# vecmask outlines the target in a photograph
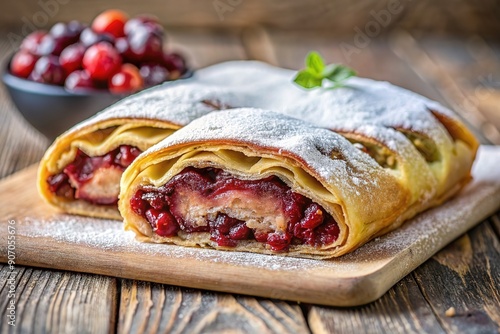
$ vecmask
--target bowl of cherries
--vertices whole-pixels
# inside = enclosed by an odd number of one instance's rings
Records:
[[[182,56],[164,49],[165,34],[156,17],[149,15],[140,15],[130,19],[124,12],[117,10],[107,10],[96,17],[89,26],[80,22],[57,23],[48,31],[35,31],[24,38],[19,49],[6,65],[2,79],[12,99],[19,110],[28,121],[43,134],[52,139],[73,125],[89,117],[127,95],[158,84],[187,77],[190,73]]]

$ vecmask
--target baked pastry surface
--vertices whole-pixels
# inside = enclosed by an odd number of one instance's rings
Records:
[[[370,155],[377,163],[407,185],[413,203],[426,203],[438,200],[443,201],[467,182],[470,169],[478,144],[472,134],[448,109],[419,95],[387,83],[361,78],[350,78],[343,88],[306,91],[293,84],[292,79],[296,72],[253,61],[238,61],[219,64],[197,71],[193,78],[157,87],[125,99],[94,117],[76,126],[58,138],[48,150],[41,162],[38,183],[40,192],[47,201],[71,213],[93,216],[121,219],[115,205],[100,205],[84,199],[64,198],[51,191],[47,180],[65,169],[73,161],[80,151],[91,157],[98,157],[126,145],[145,151],[194,119],[220,109],[243,107],[263,108],[288,115],[337,132],[359,149]],[[116,193],[118,189],[116,176],[105,178]],[[415,206],[415,212],[422,209],[420,204]],[[231,120],[227,120],[224,124],[230,125]]]
[[[219,108],[225,108],[224,96],[231,96],[227,94],[221,94],[220,89],[202,87],[197,84],[190,85],[188,89],[176,82],[144,91],[119,102],[93,117],[75,126],[57,138],[46,152],[40,163],[38,174],[38,188],[41,195],[47,202],[58,207],[67,212],[82,215],[115,219],[121,219],[115,203],[108,205],[100,205],[81,198],[59,196],[50,189],[49,178],[64,173],[65,167],[74,162],[78,155],[82,153],[89,157],[101,157],[125,145],[144,151],[168,136],[184,125],[200,116]],[[119,175],[112,177],[104,177],[105,181],[100,188],[95,189],[94,192],[107,192],[103,189],[115,188],[117,201],[119,181]],[[74,183],[70,185],[77,187]]]
[[[463,142],[461,138],[453,138],[442,124],[436,120],[436,137],[416,137],[422,140],[440,139],[429,153],[418,147],[412,137],[392,128],[386,131],[376,113],[357,131],[347,129],[340,134],[285,115],[266,110],[245,108],[213,112],[191,123],[144,153],[131,164],[122,176],[119,209],[125,221],[125,228],[134,231],[141,241],[166,242],[186,246],[196,246],[263,253],[325,258],[344,255],[375,237],[398,227],[407,219],[421,211],[441,203],[459,190],[470,179],[470,169],[475,153],[475,141]],[[221,170],[225,173],[223,179],[234,178],[239,182],[261,180],[277,177],[294,193],[304,197],[314,204],[318,204],[323,217],[331,216],[338,227],[338,234],[331,238],[306,239],[303,229],[297,234],[290,226],[291,216],[277,209],[271,217],[262,214],[264,207],[274,200],[264,192],[256,196],[244,191],[237,192],[231,187],[227,193],[212,188],[216,195],[208,195],[201,200],[192,201],[192,194],[184,189],[174,187],[185,174],[193,169]],[[215,230],[222,221],[219,215],[236,219],[232,226],[238,226],[242,220],[252,230],[242,239],[237,239],[228,246],[217,237],[224,232],[229,238],[231,231]],[[273,247],[273,240],[259,238],[263,231],[274,236],[283,236],[287,243],[286,247]],[[212,201],[214,197],[221,198],[216,208],[204,206],[203,201]],[[322,225],[314,225],[307,233],[317,236]],[[303,227],[307,209],[298,221]],[[160,193],[160,204],[150,194]],[[179,204],[187,207],[179,217]],[[174,199],[171,194],[187,194],[183,197]],[[170,220],[157,219],[164,212]],[[178,226],[172,230],[168,228],[173,221]],[[154,208],[154,215],[145,212]],[[140,206],[131,204],[142,200]],[[433,118],[434,113],[426,111]]]

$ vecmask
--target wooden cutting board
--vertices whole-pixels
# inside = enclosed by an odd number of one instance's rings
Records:
[[[17,265],[26,265],[100,274],[190,287],[320,304],[340,306],[352,306],[364,304],[377,299],[402,278],[447,244],[500,208],[500,147],[482,147],[473,171],[474,179],[458,196],[441,206],[421,214],[396,231],[372,241],[351,254],[332,260],[314,260],[234,252],[228,252],[160,244],[147,244],[136,242],[131,232],[123,232],[121,222],[116,221],[79,217],[60,213],[43,202],[38,196],[35,185],[36,165],[14,175],[0,183],[0,261],[7,262],[7,236],[15,235],[15,261]],[[16,233],[8,235],[9,226]]]

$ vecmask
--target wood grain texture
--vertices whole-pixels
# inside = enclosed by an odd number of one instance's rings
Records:
[[[15,270],[16,300],[16,313],[17,321],[15,327],[9,326],[5,318],[8,299],[7,294],[6,281],[8,277],[12,277],[8,266],[0,265],[0,312],[2,316],[0,323],[0,332],[6,333],[110,333],[114,331],[116,319],[117,301],[116,279],[102,276],[39,269],[16,266]]]
[[[435,65],[427,65],[427,61],[423,64],[423,52],[412,36],[404,32],[395,33],[388,37],[377,36],[367,40],[366,46],[356,47],[356,40],[353,36],[345,37],[340,37],[333,34],[315,34],[308,32],[297,33],[292,35],[279,30],[267,30],[268,37],[260,39],[257,43],[265,44],[269,39],[271,46],[273,58],[271,60],[278,59],[278,65],[289,68],[304,68],[303,59],[310,50],[318,50],[328,62],[343,63],[355,69],[359,76],[388,81],[394,84],[405,88],[437,101],[449,107],[459,114],[465,122],[469,125],[482,143],[499,142],[495,134],[500,131],[496,126],[500,119],[500,113],[491,111],[498,104],[492,103],[497,96],[497,88],[500,93],[500,66],[497,72],[483,72],[487,79],[494,84],[498,82],[498,88],[488,87],[488,92],[476,93],[485,98],[469,100],[466,91],[454,90],[452,95],[449,89],[450,85],[440,85],[435,82],[445,80],[456,83],[469,83],[482,77],[478,74],[474,76],[470,75],[466,78],[459,73],[462,69],[471,67],[473,63],[471,56],[455,67],[455,72],[451,72],[446,69],[437,70]],[[450,45],[446,54],[440,54],[436,57],[444,64],[449,63],[461,48],[457,44]],[[430,50],[444,49],[442,39],[437,39],[435,43],[429,45]],[[485,107],[485,101],[490,101],[489,109]],[[490,69],[495,62],[490,60]],[[350,45],[351,49],[347,50],[345,45]],[[484,110],[490,110],[487,117]],[[487,73],[498,73],[491,76]],[[468,101],[465,105],[462,101]],[[459,59],[465,58],[460,55]]]
[[[309,333],[307,325],[299,306],[280,301],[276,301],[242,296],[208,292],[200,290],[183,289],[154,283],[126,280],[122,280],[118,333],[262,333]]]
[[[57,21],[68,21],[76,17],[89,23],[100,11],[110,8],[121,8],[132,15],[147,12],[157,15],[163,23],[174,26],[221,27],[234,27],[262,25],[284,29],[302,30],[307,29],[335,30],[339,34],[353,34],[355,26],[363,30],[367,23],[374,20],[372,12],[388,11],[390,0],[379,1],[319,0],[302,1],[298,0],[277,0],[273,1],[257,0],[248,1],[238,0],[217,0],[213,1],[197,0],[181,1],[177,0],[127,1],[109,0],[105,2],[97,0],[45,0],[37,1],[20,0],[16,1],[5,1],[0,16],[0,22],[6,25],[16,26],[28,22],[42,26]],[[486,0],[479,2],[471,0],[446,0],[437,2],[432,0],[412,1],[402,0],[397,2],[397,9],[385,25],[388,32],[395,27],[402,26],[406,29],[454,33],[472,32],[487,35],[495,35],[500,25],[498,19],[500,8],[497,0]]]
[[[30,165],[40,160],[48,144],[48,140],[28,124],[17,110],[10,100],[3,84],[0,84],[0,178],[4,177]],[[10,54],[11,47],[7,41],[5,35],[5,31],[0,31],[0,67],[5,66],[7,58]]]
[[[476,131],[475,133],[483,143],[490,142],[496,144],[500,144],[500,115],[498,111],[498,103],[500,99],[500,58],[485,41],[475,36],[461,39],[451,39],[433,38],[424,40],[405,32],[400,31],[392,36],[391,47],[400,58],[406,60],[414,70],[430,86],[441,93],[447,104],[468,122]]]
[[[498,240],[499,239],[500,241],[500,213],[497,214],[492,216],[491,219],[492,227],[494,230],[496,234]]]
[[[267,48],[271,48],[278,65],[286,68],[299,69],[304,67],[304,59],[309,50],[316,50],[320,52],[328,63],[343,63],[355,69],[359,76],[378,80],[387,81],[413,91],[440,102],[445,102],[441,94],[422,80],[409,64],[402,60],[390,49],[388,40],[382,37],[371,39],[366,47],[356,48],[351,52],[345,50],[342,46],[347,44],[354,45],[354,40],[352,36],[340,37],[332,33],[319,35],[309,32],[301,32],[292,35],[282,31],[267,29],[267,36],[255,41],[255,45],[270,44]]]
[[[241,33],[240,29],[225,30],[217,29],[198,28],[182,29],[171,28],[167,30],[167,49],[177,52],[180,52],[186,56],[189,66],[195,69],[208,66],[216,63],[231,60],[246,59],[247,57],[240,37]]]
[[[485,223],[477,227],[448,246],[426,263],[415,271],[414,275],[421,289],[423,294],[446,331],[452,333],[464,332],[475,333],[494,333],[500,331],[500,244],[497,237],[489,224]],[[445,316],[445,311],[451,307],[455,307],[456,315],[452,317]]]
[[[212,290],[327,305],[348,306],[362,305],[378,299],[399,280],[455,238],[497,210],[500,203],[500,171],[491,171],[489,167],[500,162],[500,149],[482,147],[478,156],[478,161],[473,171],[473,181],[457,196],[441,206],[416,217],[398,229],[371,242],[349,255],[325,261],[272,256],[257,254],[224,252],[208,249],[192,248],[160,244],[139,243],[128,233],[124,231],[120,222],[62,214],[42,201],[35,193],[35,168],[20,172],[0,183],[0,201],[9,203],[9,207],[0,214],[0,229],[6,229],[7,219],[16,219],[17,260],[19,264],[83,272]],[[6,261],[6,236],[0,234],[0,261]]]
[[[466,318],[483,319],[483,315],[477,316],[478,310],[483,314],[485,307],[479,298],[475,298],[471,316],[466,316],[471,309],[461,309],[456,306],[469,302],[470,296],[495,295],[500,288],[474,279],[477,274],[482,278],[488,275],[481,272],[491,268],[492,261],[498,262],[498,248],[491,248],[475,266],[468,266],[464,274],[452,274],[462,284],[458,290],[437,278],[451,269],[434,260],[429,260],[422,268],[435,261],[425,272],[420,272],[419,280],[415,280],[416,274],[406,277],[377,302],[364,307],[343,309],[313,306],[307,319],[314,333],[324,333],[331,329],[359,332],[363,329],[368,332],[372,328],[382,329],[389,328],[431,333],[456,332],[457,326],[435,324],[440,321],[456,320],[455,318],[442,320],[434,314],[434,310],[440,311],[450,304],[438,309],[434,304],[444,303],[444,300],[454,300],[458,315],[467,326],[462,332],[488,332],[492,324],[490,315],[486,327]],[[240,27],[229,32],[217,31],[216,37],[211,36],[214,30],[202,29],[173,29],[171,36],[171,47],[186,52],[196,66],[202,66],[230,58],[257,58],[277,63],[276,49],[280,59],[289,62],[287,66],[297,68],[302,66],[302,61],[308,47],[321,50],[326,54],[331,55],[331,60],[343,62],[341,53],[329,50],[338,50],[338,37],[320,37],[326,30],[343,33],[341,29],[323,29],[321,33],[312,33],[294,32],[289,35],[278,31],[269,34],[261,28],[248,30],[243,30],[243,43],[239,42]],[[102,293],[107,284],[96,284],[102,277],[91,275],[42,269],[36,269],[17,266],[21,273],[20,284],[20,296],[28,313],[24,312],[19,319],[20,328],[32,329],[34,319],[28,315],[31,311],[37,313],[37,324],[49,321],[48,317],[36,310],[35,306],[57,296],[60,313],[51,313],[50,323],[60,323],[59,328],[97,328],[83,322],[79,317],[69,317],[63,311],[68,307],[72,310],[77,307],[71,301],[80,300],[79,307],[89,309],[96,298],[105,298],[94,294],[90,299],[89,290],[75,282],[88,282],[95,293]],[[432,75],[420,62],[418,58],[402,56],[394,47],[381,46],[379,51],[371,52],[384,40],[378,36],[371,43],[368,52],[361,52],[353,67],[360,67],[365,75],[383,79],[387,78],[396,83],[401,83],[423,94],[447,103],[449,97],[440,85],[433,84]],[[2,86],[0,92],[0,178],[37,161],[49,143],[25,122],[9,101]],[[441,39],[434,43],[427,44],[425,51],[431,53],[432,49],[449,50],[445,53],[434,52],[432,61],[441,64],[441,72],[450,70],[447,64],[455,65],[454,68],[468,75],[460,78],[460,83],[471,88],[466,90],[475,94],[475,88],[484,89],[478,91],[481,97],[492,91],[482,85],[473,85],[477,80],[469,70],[477,65],[483,65],[492,61],[491,57],[500,55],[498,44],[487,42],[487,48],[483,48],[479,42],[461,44],[461,40],[443,49],[446,39]],[[165,294],[165,300],[175,300],[181,293],[183,300],[204,299],[200,296],[206,293],[210,298],[219,300],[228,295],[181,288],[174,288],[163,285],[137,282],[137,284],[155,286],[159,288],[151,288],[151,295],[156,297],[142,296],[143,289],[137,297],[147,302],[137,305],[145,305],[144,312],[149,309],[156,312],[155,318],[182,320],[174,313],[176,309],[171,305],[179,305],[172,302],[160,303],[161,289]],[[415,22],[407,26],[411,29],[427,24],[427,30],[437,25],[449,25],[449,21],[443,19],[438,11],[443,10],[456,17],[455,28],[458,24],[464,29],[468,29],[468,25],[460,17],[468,12],[454,1],[452,9],[443,1],[444,7],[437,6],[426,12],[434,15],[422,16],[421,9],[412,11]],[[11,1],[2,4],[4,9],[0,15],[0,25],[6,19],[16,26],[10,32],[19,32],[22,17],[32,15],[39,9],[37,2]],[[481,18],[481,12],[488,12],[486,19],[478,24],[478,29],[495,33],[499,30],[492,29],[488,22],[488,15],[493,15],[498,23],[496,11],[499,7],[494,1],[476,2],[480,8],[476,8],[477,17]],[[484,239],[497,245],[500,234],[500,217],[498,213],[489,220],[496,236],[488,232],[487,238],[481,233],[467,233],[473,249],[477,239]],[[103,2],[76,0],[81,3],[75,7],[81,15],[90,18],[100,10],[99,6],[106,6]],[[168,17],[172,24],[184,19],[166,2],[148,8],[157,9],[160,17]],[[235,24],[227,21],[234,20],[240,15],[238,7],[222,22],[215,22],[211,1],[199,5],[195,11],[208,11],[214,25]],[[278,13],[270,11],[262,14],[280,24],[293,25],[297,17],[280,9]],[[5,269],[0,263],[0,313],[3,318],[5,307]],[[495,94],[480,102],[479,108],[489,107],[493,116],[498,110]],[[6,31],[1,36],[0,58],[4,58],[13,48],[5,42]],[[134,303],[125,303],[122,296],[119,313],[133,314]],[[471,51],[476,55],[462,65],[456,66],[456,58],[463,59],[465,44],[467,51]],[[452,248],[451,254],[445,253],[446,257],[460,258],[463,247]],[[131,328],[151,328],[151,317],[147,325],[135,326],[134,321],[145,322],[132,315]],[[112,301],[104,307],[98,302],[100,313],[111,314]],[[13,208],[2,201],[0,213],[14,213]],[[438,294],[438,298],[432,299],[429,291],[438,291],[445,285],[447,290]],[[300,4],[289,10],[303,11],[298,17],[307,17],[308,13],[304,11]],[[107,332],[112,326],[102,322],[103,328],[99,328],[97,332]],[[64,15],[69,18],[74,18],[74,10],[67,10]],[[138,2],[135,8],[142,11],[148,7]],[[2,317],[0,328],[0,332],[6,332],[5,324]],[[384,62],[386,55],[393,53],[398,57],[389,56],[390,62]],[[339,39],[348,42],[352,41],[352,35]],[[399,67],[409,67],[411,71],[398,71]],[[61,11],[53,20],[64,19]],[[154,303],[163,305],[160,314]],[[278,313],[268,313],[275,315],[275,320],[282,321]],[[285,303],[289,307],[295,310],[297,304]],[[418,35],[414,37],[420,42],[427,40]],[[422,1],[420,6],[429,6],[429,1]],[[73,298],[61,298],[61,294],[69,294]],[[264,300],[275,308],[273,300]],[[460,263],[453,268],[463,268],[464,264]],[[442,268],[437,272],[433,272],[430,268]],[[426,299],[422,295],[422,289],[426,289]],[[230,322],[232,317],[219,318]],[[352,25],[348,29],[348,34],[352,34]],[[480,66],[478,74],[485,74]],[[498,275],[498,271],[491,271],[491,275]],[[485,302],[491,302],[492,298],[485,298]],[[263,299],[255,299],[259,303],[264,303]],[[193,24],[203,24],[203,19]],[[211,43],[215,44],[217,48],[211,49]],[[261,48],[260,41],[267,43]],[[128,6],[120,1],[120,6]],[[245,36],[245,31],[253,33]],[[48,327],[42,326],[40,332]],[[81,277],[93,277],[86,280]],[[150,308],[148,300],[153,302]],[[5,6],[12,6],[11,11]],[[67,287],[72,285],[71,292]],[[248,15],[246,10],[242,15]],[[196,14],[193,20],[198,20]],[[455,78],[457,72],[452,72]],[[404,43],[399,46],[405,48]],[[248,16],[248,20],[254,19]]]
[[[329,308],[318,306],[312,306],[308,314],[308,320],[313,334],[343,333],[444,333],[432,310],[423,297],[412,275],[408,275],[399,282],[386,294],[382,298],[371,304],[351,309]]]

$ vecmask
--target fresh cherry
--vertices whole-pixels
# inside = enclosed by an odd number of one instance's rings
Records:
[[[108,42],[111,44],[113,44],[115,40],[113,36],[109,34],[105,33],[98,34],[91,29],[93,28],[85,28],[80,35],[80,42],[87,48],[100,42]]]
[[[71,35],[79,37],[77,39],[77,41],[83,30],[88,26],[76,20],[71,20],[67,25],[67,29]]]
[[[10,64],[10,69],[11,73],[19,77],[26,78],[30,75],[33,70],[38,59],[38,57],[29,52],[24,50],[19,50],[14,56]]]
[[[127,14],[119,10],[108,10],[103,12],[96,17],[92,23],[92,29],[96,32],[100,34],[104,33],[108,33],[116,38],[125,36],[124,29],[125,23],[127,22],[128,18]]]
[[[91,78],[89,74],[86,70],[77,70],[69,74],[65,81],[65,88],[69,90],[74,91],[86,89],[91,89],[95,88],[94,83]]]
[[[85,51],[85,47],[80,43],[76,43],[69,46],[64,49],[61,53],[59,60],[60,63],[66,72],[68,74],[74,71],[82,68],[82,62]]]
[[[137,57],[137,59],[143,62],[151,61],[156,62],[162,60],[163,46],[163,41],[161,36],[150,31],[144,26],[138,26],[128,37],[130,51]]]
[[[130,64],[123,64],[119,72],[118,72],[112,76],[109,82],[109,88],[112,93],[117,94],[122,94],[136,92],[144,87],[144,83],[139,71],[134,65]]]
[[[54,55],[56,50],[56,41],[53,36],[52,37],[49,33],[42,38],[42,39],[37,49],[37,55],[42,56]]]
[[[36,63],[31,76],[33,80],[38,82],[57,85],[61,85],[64,83],[65,77],[64,69],[62,67],[59,63],[57,56],[42,56]]]
[[[39,55],[38,50],[39,47],[42,40],[47,34],[47,32],[43,31],[34,31],[24,38],[21,44],[20,49],[28,52],[34,55]]]
[[[163,27],[159,23],[157,17],[152,15],[143,14],[135,17],[127,21],[124,27],[124,31],[127,36],[131,35],[136,29],[140,27],[145,27],[149,31],[158,35],[161,37],[164,37],[164,31]]]
[[[78,41],[80,32],[74,30],[69,28],[67,24],[63,23],[57,23],[51,28],[50,33],[46,35],[41,39],[39,47],[37,49],[37,54],[43,56],[50,55],[54,55],[59,56],[64,48]]]
[[[85,53],[83,59],[83,66],[89,73],[91,77],[96,80],[106,80],[119,71],[122,63],[121,57],[113,46],[106,42],[100,42],[88,48]]]
[[[127,62],[135,64],[140,64],[140,60],[138,55],[135,54],[130,48],[129,42],[127,38],[123,37],[124,38],[120,38],[116,39],[115,43],[115,47],[124,61],[125,62]]]
[[[140,67],[140,73],[144,81],[145,86],[148,87],[154,86],[169,80],[169,71],[164,67],[160,65],[152,64],[145,64]]]
[[[183,74],[186,72],[187,68],[186,63],[183,57],[180,55],[176,53],[165,53],[163,56],[163,65],[167,68],[170,73],[170,80],[174,80],[178,78]]]
[[[61,44],[69,45],[77,42],[82,31],[83,27],[76,21],[71,21],[73,22],[67,24],[65,23],[56,23],[50,30],[50,34],[54,39],[59,40]]]

